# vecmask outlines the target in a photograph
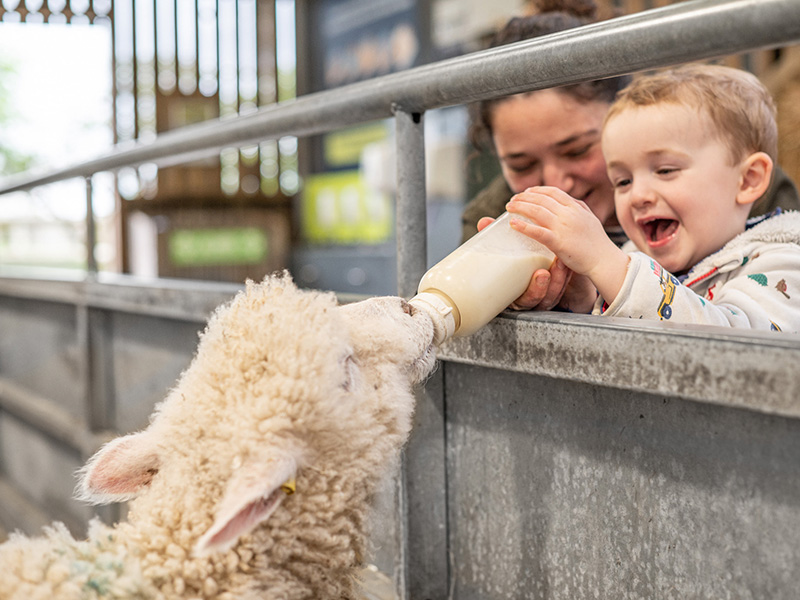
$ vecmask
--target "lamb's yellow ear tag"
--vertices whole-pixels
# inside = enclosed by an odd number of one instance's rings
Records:
[[[281,485],[280,488],[286,495],[293,495],[296,491],[296,481],[294,477],[292,477]]]

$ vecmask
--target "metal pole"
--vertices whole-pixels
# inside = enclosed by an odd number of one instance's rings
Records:
[[[427,265],[426,196],[424,129],[424,114],[416,112],[408,113],[395,105],[397,172],[396,224],[397,260],[397,275],[398,295],[409,298],[415,294],[420,278],[424,275]]]
[[[93,205],[93,194],[92,177],[90,176],[85,178],[86,186],[86,219],[85,223],[86,229],[85,239],[87,258],[87,277],[95,277],[98,271],[98,268],[95,256],[96,235]]]
[[[392,106],[395,115],[396,131],[397,189],[396,202],[397,284],[398,295],[409,299],[416,292],[419,281],[426,269],[427,259],[426,195],[424,129],[424,113],[410,113],[397,106]],[[400,572],[396,573],[395,584],[399,598],[407,600],[409,579],[407,550],[408,546],[408,524],[406,486],[407,467],[405,454],[401,460],[400,475],[396,482],[397,518],[400,539],[398,565]]]

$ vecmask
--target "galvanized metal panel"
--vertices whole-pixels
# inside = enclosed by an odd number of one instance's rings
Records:
[[[413,429],[405,453],[406,537],[406,597],[418,600],[435,600],[448,597],[449,574],[448,569],[449,561],[447,537],[448,519],[445,421],[444,368],[439,368],[418,393]]]
[[[666,397],[465,365],[446,364],[449,538],[454,599],[545,598],[796,598],[796,568],[800,558],[800,421]]]
[[[34,505],[51,519],[63,521],[76,535],[85,535],[85,524],[94,513],[90,507],[74,499],[73,495],[77,481],[74,473],[83,465],[83,458],[80,453],[39,432],[6,412],[0,410],[0,465],[5,481],[12,485]],[[21,528],[25,523],[18,524]]]
[[[401,461],[399,457],[378,485],[367,523],[369,533],[365,563],[391,582],[399,582],[404,575],[404,550],[406,545],[403,518],[405,503],[402,484]],[[383,600],[388,600],[395,596],[379,596]],[[398,589],[393,585],[393,589]]]
[[[76,332],[76,319],[74,307],[60,302],[37,301],[0,297],[0,373],[15,380],[29,390],[42,396],[57,399],[61,408],[78,419],[85,419],[84,390],[81,383],[82,352]]]
[[[147,426],[151,412],[156,404],[165,398],[168,392],[175,384],[180,374],[190,363],[199,341],[198,334],[204,327],[195,323],[119,313],[114,313],[112,317],[110,353],[106,360],[110,361],[113,380],[113,427],[116,431],[125,432],[136,431]]]

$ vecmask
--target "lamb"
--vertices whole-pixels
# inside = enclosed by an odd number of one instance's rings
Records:
[[[333,294],[299,290],[285,272],[248,285],[232,301],[216,310],[204,331],[191,364],[156,409],[146,430],[117,438],[100,449],[81,471],[78,495],[94,504],[130,500],[128,518],[112,527],[93,520],[86,540],[75,541],[61,523],[49,527],[43,536],[28,538],[18,533],[0,547],[0,600],[140,599],[250,599],[353,598],[357,596],[355,572],[365,554],[365,522],[377,482],[399,452],[410,431],[414,405],[413,386],[423,381],[435,367],[432,320],[398,297],[375,298],[339,307]]]

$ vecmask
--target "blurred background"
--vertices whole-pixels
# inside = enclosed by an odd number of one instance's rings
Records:
[[[536,3],[522,0],[129,0],[4,0],[0,1],[0,175],[64,166],[108,152],[114,144],[145,142],[166,131],[209,119],[223,119],[293,98],[482,49],[492,32],[512,16],[536,11]],[[250,147],[226,149],[215,158],[161,169],[151,164],[93,178],[97,232],[95,256],[101,270],[145,276],[239,282],[287,267],[300,285],[344,292],[388,295],[396,290],[394,223],[394,123],[389,119],[306,139],[287,137]],[[85,181],[74,180],[0,197],[0,266],[85,268]],[[496,174],[494,159],[474,153],[467,139],[467,107],[457,106],[426,113],[426,139],[429,265],[437,261],[459,244],[462,205]],[[777,96],[781,115],[781,165],[796,182],[800,177],[797,124],[800,120],[800,61],[789,49],[732,57],[725,62],[756,72]],[[597,0],[605,14],[634,12],[669,4],[669,0]]]

